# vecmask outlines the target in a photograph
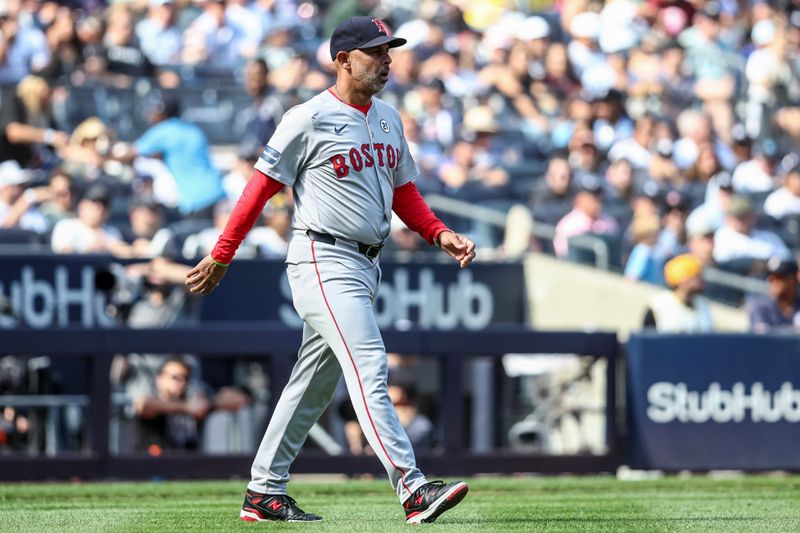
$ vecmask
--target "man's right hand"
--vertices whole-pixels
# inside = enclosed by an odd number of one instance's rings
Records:
[[[185,284],[191,292],[206,295],[210,294],[217,286],[221,281],[227,271],[227,267],[216,263],[210,255],[205,257],[191,270],[187,273]]]

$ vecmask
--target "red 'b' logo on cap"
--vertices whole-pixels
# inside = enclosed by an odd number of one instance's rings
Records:
[[[379,19],[372,19],[372,20],[376,25],[381,33],[388,35],[389,32],[383,22]]]

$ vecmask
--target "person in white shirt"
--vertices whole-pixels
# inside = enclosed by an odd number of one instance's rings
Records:
[[[106,223],[109,215],[109,206],[111,194],[107,187],[100,184],[96,184],[91,186],[78,204],[78,218],[70,218],[59,221],[55,226],[51,238],[51,247],[55,253],[108,253],[122,257],[127,257],[131,255],[131,248],[123,242],[122,237],[118,229]]]
[[[746,197],[734,196],[730,201],[722,227],[716,231],[714,238],[714,260],[719,263],[742,259],[766,260],[773,256],[788,257],[790,252],[786,245],[777,235],[772,232],[754,229],[755,217],[751,203]]]
[[[664,268],[664,278],[671,289],[658,292],[652,298],[644,320],[644,328],[654,328],[660,333],[704,333],[713,331],[714,325],[709,302],[702,294],[705,286],[702,279],[703,267],[701,261],[691,254],[682,254],[667,262]]]
[[[767,197],[764,204],[764,213],[776,219],[781,219],[787,216],[800,214],[800,165],[796,165],[783,175],[783,182],[782,186]]]
[[[292,208],[286,195],[276,195],[268,204],[262,213],[264,224],[253,229],[248,238],[249,244],[257,248],[259,255],[268,258],[285,258],[288,250],[289,240],[291,233],[291,226]]]
[[[43,233],[49,228],[49,223],[34,207],[42,200],[40,192],[35,189],[23,189],[33,179],[29,170],[21,168],[14,159],[0,163],[0,228],[18,228]]]
[[[778,162],[780,158],[776,143],[770,139],[765,139],[756,150],[754,158],[738,165],[734,171],[732,179],[735,191],[740,194],[757,193],[763,193],[771,191],[775,188],[775,178]]]

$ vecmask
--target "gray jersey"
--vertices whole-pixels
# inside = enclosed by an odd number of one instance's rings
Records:
[[[369,244],[381,242],[389,233],[394,188],[414,180],[419,172],[409,152],[397,109],[374,97],[371,106],[366,114],[338,99],[329,89],[308,101],[289,110],[285,115],[255,165],[256,169],[294,189],[295,195],[294,228],[327,233],[335,237]]]

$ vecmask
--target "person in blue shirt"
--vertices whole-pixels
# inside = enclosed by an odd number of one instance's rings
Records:
[[[798,266],[796,260],[773,257],[768,260],[766,266],[769,289],[769,295],[753,297],[746,302],[746,307],[751,331],[758,333],[781,331],[788,332],[800,330],[800,299],[798,295],[798,287],[800,283],[798,279]]]
[[[162,158],[165,165],[174,178],[178,192],[178,211],[186,218],[211,218],[214,204],[225,196],[220,173],[211,163],[208,141],[200,127],[180,119],[180,106],[178,100],[170,97],[165,97],[156,101],[151,111],[150,120],[152,124],[124,155],[117,157],[122,160],[131,160],[139,156]]]
[[[664,285],[663,268],[663,260],[656,255],[656,246],[661,228],[659,217],[654,214],[643,214],[634,218],[631,224],[631,233],[636,244],[630,254],[624,272],[625,277],[631,279],[658,285]]]

